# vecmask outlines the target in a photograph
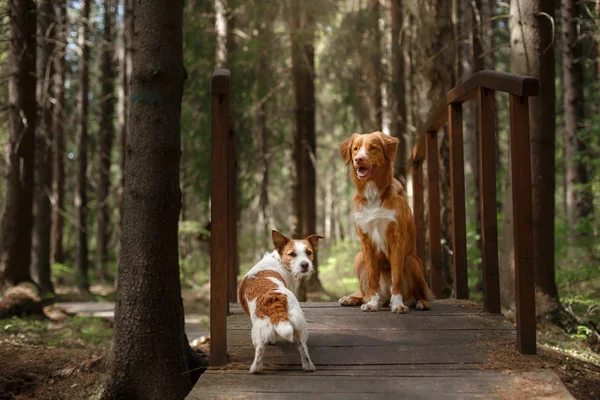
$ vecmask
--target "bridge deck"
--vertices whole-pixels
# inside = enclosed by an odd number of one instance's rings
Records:
[[[264,399],[368,399],[391,398],[425,399],[474,398],[545,398],[568,399],[572,398],[555,373],[548,369],[522,368],[533,358],[522,356],[514,350],[515,335],[514,326],[502,316],[484,313],[480,307],[466,301],[435,301],[431,310],[422,312],[414,310],[404,315],[394,315],[387,308],[375,313],[363,313],[359,308],[344,308],[335,303],[304,303],[303,308],[309,324],[309,352],[318,371],[310,374],[302,371],[298,352],[294,345],[281,341],[267,348],[265,355],[265,371],[260,375],[249,375],[248,370],[255,352],[250,339],[250,320],[237,305],[231,305],[232,315],[228,317],[228,340],[230,363],[227,370],[211,369],[203,375],[187,399],[239,398]],[[512,358],[498,356],[505,351],[511,351]],[[514,362],[524,361],[519,368],[512,368]]]

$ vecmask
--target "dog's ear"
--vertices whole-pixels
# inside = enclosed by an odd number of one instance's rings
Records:
[[[310,243],[314,250],[316,250],[318,246],[318,241],[319,239],[323,239],[325,237],[318,235],[314,234],[309,236],[305,239]]]
[[[272,230],[272,240],[276,250],[280,253],[285,246],[285,245],[291,240],[279,232],[275,230]]]
[[[387,159],[394,162],[399,143],[399,139],[395,137],[381,133],[380,134],[383,144],[384,154]]]
[[[349,138],[343,141],[339,146],[340,152],[342,157],[347,165],[350,163],[352,156],[352,145],[354,140],[358,135],[359,134],[353,133],[353,135]]]

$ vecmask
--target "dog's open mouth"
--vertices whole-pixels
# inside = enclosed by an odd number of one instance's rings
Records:
[[[376,165],[374,165],[370,168],[367,168],[362,166],[358,168],[357,169],[357,174],[360,179],[363,179],[368,177],[373,174],[374,170],[375,172]]]

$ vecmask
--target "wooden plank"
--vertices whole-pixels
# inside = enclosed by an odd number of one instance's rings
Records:
[[[488,312],[501,313],[499,278],[498,253],[497,208],[496,181],[495,105],[494,96],[494,91],[481,88],[478,92],[479,144],[479,178],[481,221],[481,237],[482,249],[484,309]]]
[[[466,238],[465,184],[464,169],[464,156],[462,122],[462,104],[458,103],[453,103],[448,105],[448,130],[450,158],[451,209],[452,219],[452,227],[453,263],[454,279],[456,298],[461,299],[468,299],[467,253]]]
[[[413,211],[416,230],[416,247],[417,255],[421,260],[425,266],[426,255],[425,252],[425,236],[424,213],[424,196],[423,175],[422,162],[417,162],[412,165],[411,169],[413,180],[412,178],[413,194]]]
[[[386,365],[409,364],[449,364],[472,363],[484,363],[487,359],[487,354],[492,347],[486,346],[442,346],[429,344],[424,346],[397,346],[363,347],[315,347],[309,348],[309,353],[315,366],[326,365]],[[265,351],[265,363],[272,365],[301,365],[300,357],[296,346],[280,346],[276,345],[268,347]],[[254,358],[254,347],[234,347],[229,350],[236,362],[251,365]]]
[[[290,375],[276,375],[276,378],[268,374],[257,375],[245,374],[229,374],[209,373],[204,375],[197,386],[187,398],[192,399],[202,399],[212,395],[219,396],[226,394],[227,398],[233,393],[240,393],[254,397],[260,395],[273,396],[277,394],[284,394],[285,398],[301,398],[292,395],[302,395],[304,399],[322,398],[327,399],[337,395],[344,395],[336,398],[365,398],[365,394],[369,398],[445,399],[498,398],[512,398],[526,392],[525,398],[573,399],[554,372],[546,370],[525,373],[504,373],[498,370],[488,374],[467,374],[460,376],[418,376],[401,379],[392,377],[364,376],[329,376],[325,379],[317,374],[310,373]]]
[[[363,315],[351,316],[331,316],[324,318],[307,318],[309,331],[314,330],[347,330],[351,331],[366,330],[400,331],[405,332],[427,330],[497,330],[514,329],[512,325],[501,315],[490,314],[482,315],[459,315],[451,317],[439,316],[426,316],[414,313],[412,317],[405,315],[396,315],[389,313],[375,319],[367,318]],[[233,315],[228,318],[228,329],[250,329],[251,325],[250,319],[243,315]]]
[[[337,330],[331,331],[309,331],[308,347],[365,347],[408,346],[426,346],[431,345],[454,346],[472,345],[481,342],[491,342],[511,340],[515,340],[515,333],[511,330],[435,330],[411,331],[411,335],[401,334],[396,331],[384,331],[362,330],[345,332]],[[228,345],[230,349],[245,347],[252,348],[251,335],[249,330],[229,330],[228,335]],[[280,337],[277,342],[277,346],[295,346]]]
[[[429,244],[430,262],[430,286],[434,296],[438,298],[442,298],[444,285],[441,262],[441,236],[440,213],[439,160],[437,137],[437,132],[430,132],[426,135],[427,171],[428,205]]]
[[[517,347],[522,354],[536,354],[536,325],[533,244],[532,187],[530,155],[529,120],[529,109],[528,98],[511,95],[509,99],[510,107],[510,140],[512,183],[514,254],[515,268],[516,313],[517,325]]]
[[[235,218],[229,214],[228,204],[230,187],[228,183],[229,173],[229,139],[230,85],[230,72],[225,69],[217,69],[213,75],[211,82],[212,106],[211,137],[211,277],[210,321],[211,333],[211,365],[225,365],[227,361],[227,318],[228,308],[227,283],[227,273],[229,266],[228,248],[222,244],[228,243],[230,224],[229,218]]]
[[[228,230],[228,239],[226,243],[228,259],[228,280],[227,285],[228,299],[229,303],[237,303],[238,256],[237,241],[237,223],[238,219],[237,198],[237,167],[236,144],[236,139],[231,110],[229,110],[229,120],[228,149],[229,155],[228,176],[229,188],[227,208],[229,217],[228,220],[229,225]]]

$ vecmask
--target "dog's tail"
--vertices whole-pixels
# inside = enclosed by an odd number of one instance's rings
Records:
[[[282,321],[275,325],[274,324],[274,329],[277,334],[283,338],[288,341],[293,342],[293,336],[294,330],[290,322],[288,321]]]
[[[271,322],[276,333],[283,338],[293,343],[293,336],[294,330],[288,318],[288,306],[287,297],[283,294],[278,294],[276,295],[272,295],[268,302],[267,314]]]

